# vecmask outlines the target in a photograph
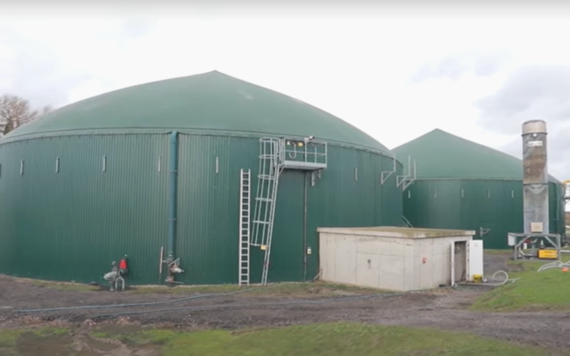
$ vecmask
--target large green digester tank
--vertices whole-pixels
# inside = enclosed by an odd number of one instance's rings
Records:
[[[520,233],[523,229],[523,165],[521,160],[501,152],[437,129],[392,150],[399,160],[407,160],[409,156],[416,161],[416,180],[404,193],[404,215],[413,226],[431,228],[468,229],[478,232],[475,238],[484,240],[485,249],[509,249],[507,236],[509,232]],[[550,233],[564,234],[564,187],[561,182],[549,175],[549,188]]]
[[[215,71],[208,73],[135,86],[93,97],[64,107],[39,120],[20,127],[0,139],[0,273],[16,276],[66,281],[98,282],[111,267],[111,263],[128,254],[128,284],[148,284],[165,283],[167,265],[161,262],[170,257],[178,259],[183,273],[176,274],[176,282],[191,284],[238,283],[241,170],[251,170],[251,212],[254,208],[260,163],[260,138],[302,140],[313,135],[315,141],[327,143],[327,166],[321,171],[285,169],[280,176],[276,201],[269,276],[270,282],[310,280],[318,274],[318,250],[317,227],[400,225],[402,220],[402,191],[397,186],[395,177],[403,171],[400,163],[385,182],[381,182],[380,173],[393,170],[394,160],[387,148],[363,132],[334,116],[296,99]],[[250,274],[252,283],[260,282],[263,254],[259,247],[251,247]]]

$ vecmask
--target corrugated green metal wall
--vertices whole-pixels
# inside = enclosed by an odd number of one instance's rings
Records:
[[[0,180],[0,272],[18,276],[58,280],[99,281],[102,275],[110,270],[112,261],[120,259],[125,252],[129,255],[134,273],[130,278],[133,283],[156,281],[158,250],[156,246],[166,240],[167,222],[167,174],[168,136],[134,135],[128,136],[114,135],[53,138],[18,142],[0,146],[0,162],[2,166]],[[158,172],[158,155],[162,156],[162,170]],[[106,159],[105,171],[103,159],[105,155]],[[23,174],[20,173],[23,160]],[[59,168],[56,161],[59,156]]]
[[[404,194],[404,215],[415,227],[461,229],[476,230],[477,234],[476,238],[481,239],[479,233],[481,228],[490,230],[482,238],[485,248],[492,249],[508,249],[507,236],[508,232],[523,233],[523,196],[522,181],[512,180],[488,180],[434,179],[432,180],[416,180]],[[549,189],[550,197],[550,224],[552,233],[564,233],[564,226],[562,222],[564,211],[560,186],[550,182]]]
[[[168,134],[130,134],[56,137],[0,144],[0,272],[12,275],[55,280],[102,281],[102,275],[110,270],[110,263],[128,253],[131,271],[127,281],[131,284],[163,283],[158,273],[160,247],[167,248],[168,214],[168,174],[169,138]],[[312,187],[310,174],[298,171],[285,171],[280,180],[269,280],[276,282],[311,279],[317,274],[318,264],[317,226],[401,225],[402,212],[401,192],[395,185],[395,173],[384,185],[380,185],[380,172],[392,169],[392,159],[378,154],[329,145],[329,167]],[[253,177],[257,174],[259,147],[257,138],[181,134],[179,138],[178,207],[176,257],[180,257],[185,273],[176,277],[186,284],[237,283],[239,175],[240,168],[251,168]],[[262,252],[255,249],[252,253],[252,282],[258,282],[261,276]],[[312,247],[312,255],[304,255],[308,246]],[[257,191],[255,178],[251,192]],[[23,161],[23,174],[19,173]]]

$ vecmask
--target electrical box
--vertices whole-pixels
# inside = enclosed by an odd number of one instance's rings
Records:
[[[516,242],[516,237],[510,234],[508,234],[508,246],[515,246]]]
[[[532,222],[531,221],[530,226],[531,233],[542,233],[543,231],[543,223],[541,222]]]
[[[553,249],[541,249],[539,250],[538,251],[538,258],[541,259],[558,259],[558,251]]]
[[[483,277],[484,270],[483,268],[484,264],[483,257],[483,240],[474,240],[470,241],[467,241],[467,281],[480,281]]]

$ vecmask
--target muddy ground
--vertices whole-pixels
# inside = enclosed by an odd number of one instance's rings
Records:
[[[249,327],[278,326],[307,323],[345,321],[363,322],[374,324],[440,328],[446,330],[467,331],[483,336],[551,348],[569,349],[570,345],[570,313],[535,312],[531,313],[488,313],[472,312],[466,309],[479,295],[488,291],[490,287],[462,287],[455,289],[444,288],[435,291],[383,297],[344,295],[331,302],[320,302],[318,286],[303,295],[294,297],[239,294],[196,299],[178,300],[190,296],[184,293],[167,294],[149,293],[142,294],[128,293],[65,291],[14,280],[5,276],[0,276],[0,329],[34,324],[68,325],[84,328],[99,324],[150,324],[159,326],[185,328],[222,328],[231,329]],[[158,302],[163,304],[110,308],[53,310],[42,312],[17,312],[22,309],[53,308],[87,305],[103,305],[127,303],[151,303]],[[506,268],[505,256],[487,254],[485,263],[486,275],[490,275],[497,270]],[[343,298],[354,298],[350,300],[340,300]]]

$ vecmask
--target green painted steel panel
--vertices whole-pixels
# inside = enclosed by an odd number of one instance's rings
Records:
[[[43,118],[14,130],[3,139],[7,140],[38,136],[103,132],[109,133],[120,132],[139,132],[145,130],[157,130],[161,131],[174,129],[183,132],[188,129],[190,134],[201,130],[218,134],[232,132],[262,135],[290,135],[304,137],[313,135],[320,139],[381,151],[387,153],[388,149],[370,136],[339,118],[299,100],[218,72],[214,71],[208,73],[138,85],[93,97],[61,108]]]
[[[461,229],[474,229],[478,234],[481,227],[490,231],[482,237],[486,248],[507,248],[507,232],[523,233],[523,213],[522,186],[523,168],[521,160],[498,151],[447,133],[441,130],[434,130],[393,150],[398,159],[405,161],[409,155],[416,161],[417,179],[404,194],[404,215],[415,227]],[[564,233],[564,226],[561,222],[563,209],[560,194],[560,182],[550,175],[550,215],[551,233]]]
[[[110,262],[128,253],[131,270],[127,282],[131,284],[163,283],[166,272],[159,276],[159,255],[161,247],[167,248],[168,214],[169,134],[139,135],[119,135],[67,136],[0,143],[0,228],[3,233],[0,239],[0,273],[53,280],[102,281],[102,275],[110,270]],[[401,225],[402,209],[402,192],[396,186],[396,172],[382,186],[379,174],[391,170],[393,160],[386,155],[334,145],[329,145],[329,167],[311,185],[311,173],[286,170],[280,178],[269,280],[273,282],[311,280],[318,272],[318,255],[317,226]],[[237,283],[238,274],[239,171],[243,168],[252,170],[252,192],[256,192],[259,148],[259,138],[194,134],[180,134],[179,138],[178,179],[178,210],[175,252],[185,272],[176,278],[185,284]],[[255,246],[252,250],[251,282],[260,282],[263,254]],[[24,174],[20,175],[20,160],[24,161]],[[307,246],[312,247],[312,255],[306,255]],[[305,197],[308,205],[305,226]],[[59,169],[56,173],[56,160],[59,156]],[[103,172],[103,155],[107,164]]]
[[[370,153],[364,154],[338,148],[330,148],[331,155],[339,157],[338,165],[331,165],[322,174],[322,178],[315,181],[315,185],[308,188],[308,202],[309,212],[307,230],[307,245],[313,249],[308,261],[306,279],[311,281],[318,273],[318,227],[347,227],[370,226],[402,226],[402,191],[396,185],[396,176],[402,174],[402,164],[397,165],[397,172],[389,176],[387,180],[382,184],[380,179],[381,173],[393,170],[393,160],[386,157]],[[356,180],[354,168],[358,168]]]
[[[391,150],[403,162],[407,162],[408,155],[417,161],[417,177],[426,179],[441,178],[518,179],[522,180],[523,174],[522,161],[512,156],[499,151],[459,137],[437,129]],[[555,177],[549,176],[551,182],[560,183]]]
[[[417,180],[404,194],[404,214],[415,227],[475,230],[477,234],[476,238],[484,241],[485,248],[494,249],[508,249],[507,236],[508,232],[523,233],[523,216],[522,181],[516,180],[484,180],[434,179],[432,180]],[[564,213],[561,207],[561,185],[550,182],[549,187],[551,198],[550,216],[551,232],[555,233],[564,234],[564,225],[559,222],[563,219]],[[490,230],[485,234],[480,236],[480,228]]]
[[[0,272],[17,276],[70,281],[102,281],[102,275],[110,270],[112,261],[120,259],[125,254],[129,255],[132,271],[128,282],[137,283],[153,283],[157,282],[158,252],[157,246],[166,239],[167,224],[166,205],[167,173],[165,165],[168,152],[168,136],[134,136],[116,135],[112,136],[90,136],[43,139],[5,144],[0,147],[0,162],[2,166],[0,180]],[[162,171],[158,172],[158,155],[162,157]],[[107,157],[104,171],[103,156]]]
[[[392,158],[378,154],[329,145],[329,167],[321,173],[321,177],[315,176],[315,186],[311,186],[311,174],[300,171],[285,170],[280,178],[276,210],[269,278],[270,282],[299,281],[316,276],[318,251],[316,228],[322,226],[401,225],[401,191],[397,188],[393,177],[382,187],[379,180],[380,170],[368,167],[392,167]],[[241,168],[252,169],[252,192],[256,192],[257,182],[259,144],[257,139],[206,135],[180,135],[179,176],[179,196],[177,252],[187,273],[179,276],[180,281],[190,284],[225,283],[236,283],[238,259],[239,172]],[[264,252],[258,247],[251,247],[251,283],[258,283],[261,279]],[[304,223],[305,184],[307,184],[307,227]],[[387,205],[391,208],[388,214],[381,214],[380,205]],[[354,181],[354,167],[359,167],[358,182]],[[312,248],[312,255],[305,256],[308,245]],[[216,158],[220,168],[216,174]]]

